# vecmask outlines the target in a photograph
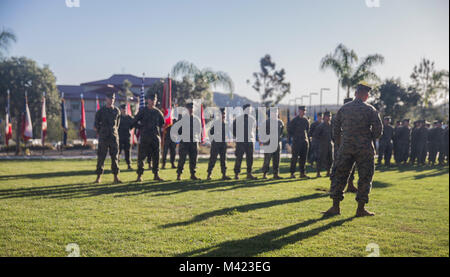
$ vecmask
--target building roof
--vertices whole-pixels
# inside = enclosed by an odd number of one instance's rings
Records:
[[[110,77],[110,78],[102,80],[94,81],[80,84],[82,85],[80,86],[85,86],[106,85],[113,85],[119,87],[121,87],[124,81],[127,80],[131,82],[133,87],[140,87],[142,84],[142,77],[138,77],[134,75],[128,74],[115,74]],[[148,77],[144,78],[144,86],[147,87],[155,83],[160,81],[162,78],[157,78]]]

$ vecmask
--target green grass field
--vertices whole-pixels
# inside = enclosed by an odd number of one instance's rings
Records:
[[[170,181],[159,183],[152,181],[152,174],[146,170],[143,183],[134,183],[136,172],[123,170],[121,174],[122,184],[112,185],[112,174],[105,174],[102,185],[93,184],[96,160],[72,160],[68,161],[0,161],[0,256],[67,256],[66,247],[70,242],[78,244],[81,256],[338,256],[367,256],[366,245],[376,242],[381,256],[449,256],[449,167],[399,168],[376,171],[368,209],[377,213],[373,218],[354,218],[356,203],[353,194],[347,193],[342,205],[342,216],[323,218],[320,214],[332,204],[326,192],[330,183],[327,178],[300,180],[210,181],[175,181],[175,170],[162,170],[160,176]],[[198,172],[200,177],[206,178],[206,160],[200,160]],[[261,177],[262,159],[255,160],[256,176]],[[282,177],[288,177],[288,160],[282,160]],[[220,178],[220,168],[216,165],[214,178]],[[234,162],[230,159],[228,165],[230,176]],[[183,177],[188,178],[186,170]]]

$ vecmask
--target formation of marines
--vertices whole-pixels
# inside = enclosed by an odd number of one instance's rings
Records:
[[[340,214],[339,202],[343,200],[345,187],[350,192],[356,192],[357,216],[368,216],[375,215],[364,208],[368,202],[375,166],[375,155],[378,148],[378,165],[391,166],[392,153],[397,165],[413,164],[425,165],[427,156],[429,165],[448,163],[449,139],[449,128],[442,129],[442,121],[435,121],[432,129],[430,123],[423,120],[415,121],[412,130],[409,126],[410,120],[405,119],[397,123],[395,127],[391,127],[391,118],[387,116],[381,121],[377,109],[366,103],[371,87],[363,83],[357,86],[354,99],[345,99],[344,104],[334,117],[327,111],[318,115],[317,120],[310,125],[309,121],[306,117],[306,106],[299,106],[297,116],[287,124],[287,134],[292,141],[290,170],[291,178],[296,178],[295,172],[299,171],[301,179],[310,179],[306,172],[306,162],[316,165],[316,177],[320,179],[322,170],[326,170],[326,175],[331,181],[330,195],[333,200],[333,206],[324,214],[329,215]],[[196,174],[198,151],[201,133],[193,131],[201,128],[201,121],[193,112],[193,103],[186,104],[188,115],[178,118],[184,123],[177,133],[181,136],[183,127],[189,127],[189,135],[176,142],[171,137],[170,126],[166,126],[163,114],[156,106],[157,94],[147,94],[147,106],[140,109],[135,117],[126,114],[126,106],[122,105],[120,110],[114,106],[115,98],[113,93],[107,96],[106,105],[96,113],[94,126],[99,138],[96,184],[100,182],[107,153],[111,156],[111,169],[114,176],[114,183],[121,183],[119,177],[119,155],[123,150],[128,169],[131,170],[131,155],[130,130],[134,128],[140,130],[137,167],[137,182],[141,182],[144,171],[144,163],[147,158],[155,180],[163,181],[159,175],[159,163],[162,144],[162,168],[165,169],[167,152],[170,152],[170,161],[172,168],[177,168],[177,181],[181,179],[187,157],[189,156],[189,172],[192,180],[200,180]],[[236,141],[234,175],[234,179],[238,180],[244,155],[246,160],[246,177],[250,180],[258,179],[253,175],[253,159],[256,137],[257,121],[251,114],[251,106],[247,104],[243,106],[244,112],[231,123],[233,137]],[[220,116],[209,131],[211,146],[206,178],[210,180],[218,157],[223,180],[231,180],[227,173],[227,157],[226,126],[230,124],[226,120],[226,110],[222,107]],[[265,180],[270,170],[270,162],[272,161],[273,179],[282,179],[279,174],[283,135],[285,126],[277,109],[278,117],[272,118],[267,113],[266,131],[270,130],[270,124],[276,124],[277,135],[270,138],[276,138],[276,151],[265,153],[262,171]],[[238,139],[237,126],[244,126],[243,136]],[[356,168],[358,172],[358,188],[354,186],[353,181]],[[175,166],[176,145],[179,145],[179,161]]]

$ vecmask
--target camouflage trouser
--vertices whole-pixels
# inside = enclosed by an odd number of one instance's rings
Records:
[[[314,140],[312,140],[308,154],[308,160],[310,164],[313,164],[315,162],[319,162],[320,156],[320,146],[318,141]]]
[[[137,173],[138,175],[142,175],[144,171],[144,167],[145,159],[147,158],[149,159],[149,163],[152,162],[152,172],[156,175],[159,171],[160,141],[157,137],[149,140],[141,140],[141,141],[139,145],[138,158],[138,164]]]
[[[380,141],[379,145],[378,158],[378,162],[380,165],[384,157],[385,162],[385,165],[390,165],[390,162],[392,154],[392,150],[393,148],[392,143],[384,141]]]
[[[426,142],[425,142],[421,148],[421,153],[419,155],[419,164],[425,164],[428,153],[428,146]]]
[[[180,143],[179,154],[179,159],[178,163],[177,174],[182,174],[186,160],[187,155],[189,155],[189,165],[190,173],[191,175],[195,175],[196,171],[196,167],[198,152],[198,144],[195,142],[182,142]]]
[[[330,180],[333,180],[334,177],[336,172],[336,165],[337,159],[338,147],[335,146],[334,149],[334,162],[333,160],[330,176]],[[353,182],[355,175],[356,163],[354,163],[352,167],[352,169],[350,175],[348,179],[348,182]]]
[[[320,145],[319,148],[319,153],[318,157],[317,170],[320,171],[321,169],[330,170],[331,167],[333,162],[333,151],[331,143],[330,145]]]
[[[434,163],[436,162],[436,158],[438,157],[438,153],[439,153],[439,157],[441,156],[440,151],[440,145],[437,143],[429,143],[429,156],[428,158],[429,162]]]
[[[253,155],[254,149],[253,142],[237,142],[236,145],[236,152],[235,150],[236,160],[234,170],[235,174],[239,174],[241,170],[241,164],[243,159],[244,153],[246,157],[247,170],[247,174],[252,172],[253,159]]]
[[[272,158],[273,160],[273,174],[279,174],[280,155],[281,151],[281,144],[279,144],[277,149],[275,152],[271,153],[265,153],[264,156],[264,163],[263,165],[262,172],[265,173],[269,172],[270,162]]]
[[[409,155],[410,147],[409,143],[405,143],[399,142],[398,149],[399,153],[398,154],[398,162],[407,162]]]
[[[109,151],[111,158],[111,165],[112,173],[116,175],[117,174],[119,173],[118,161],[119,155],[118,156],[119,150],[119,144],[117,139],[113,138],[109,139],[99,139],[97,154],[98,160],[97,158],[97,163],[96,174],[98,175],[103,174],[104,170],[104,162],[107,154],[109,149]]]
[[[299,142],[294,142],[292,146],[292,155],[290,171],[291,174],[295,173],[297,165],[297,161],[299,163],[300,173],[303,174],[305,173],[305,164],[308,153],[308,150],[309,146],[307,141],[303,141]]]
[[[172,141],[165,141],[164,146],[162,157],[162,164],[165,165],[166,163],[167,157],[167,153],[170,152],[170,163],[173,164],[174,164],[176,155],[176,143],[175,143]]]
[[[131,164],[130,155],[131,157],[131,148],[130,139],[126,140],[123,140],[119,141],[119,157],[123,149],[125,155],[125,159],[128,166],[129,165]]]
[[[226,168],[227,170],[226,163],[226,156],[227,146],[226,142],[212,142],[211,147],[209,164],[208,165],[208,171],[207,169],[208,174],[211,174],[215,165],[217,160],[217,156],[221,157],[220,158],[221,173],[224,175],[226,174]]]
[[[359,175],[358,186],[358,191],[356,197],[356,201],[361,202],[368,203],[369,199],[368,195],[369,195],[371,189],[374,172],[374,154],[369,151],[360,151],[351,153],[340,151],[337,158],[336,165],[336,171],[331,183],[330,193],[331,199],[342,201],[344,198],[344,190],[347,184],[350,174],[355,163],[358,168]]]

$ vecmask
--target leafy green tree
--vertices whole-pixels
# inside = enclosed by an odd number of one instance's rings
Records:
[[[412,87],[422,96],[423,100],[421,104],[422,107],[429,107],[440,99],[447,98],[449,89],[449,72],[446,70],[435,70],[435,63],[425,58],[421,60],[419,65],[414,66],[413,72],[410,76],[412,80]]]
[[[286,95],[290,93],[290,89],[291,87],[290,83],[286,81],[285,74],[286,73],[284,69],[276,70],[276,64],[272,61],[271,56],[267,54],[260,59],[260,72],[254,72],[253,75],[254,80],[252,86],[252,88],[256,90],[260,96],[263,104],[267,107],[273,106],[278,104]],[[249,84],[252,82],[248,79],[247,82]]]
[[[329,54],[322,58],[320,65],[321,71],[330,68],[335,72],[338,78],[339,86],[341,86],[347,90],[347,98],[350,98],[350,90],[356,87],[359,82],[364,81],[379,81],[379,78],[373,70],[373,66],[384,63],[384,57],[379,54],[370,55],[366,57],[359,63],[359,59],[355,51],[346,47],[345,45],[339,43],[333,54]]]
[[[12,31],[4,29],[0,32],[0,59],[3,59],[5,55],[6,52],[8,51],[11,44],[11,42],[16,42],[16,40],[17,40],[15,35]]]
[[[122,84],[121,90],[120,90],[119,94],[127,99],[126,100],[127,102],[129,98],[130,99],[134,96],[131,90],[129,89],[132,87],[132,83],[127,79],[125,79]]]
[[[172,100],[174,104],[178,104],[180,106],[184,106],[187,100],[192,98],[197,99],[201,98],[201,92],[198,96],[198,91],[194,91],[194,85],[192,81],[191,81],[185,76],[182,81],[172,80]],[[163,93],[163,88],[165,79],[160,79],[162,80],[151,85],[147,92],[154,93],[158,94],[158,98],[159,100],[158,104],[159,106],[162,99]]]
[[[232,80],[227,73],[220,71],[214,71],[209,68],[201,69],[197,68],[194,64],[186,61],[181,61],[173,66],[172,71],[172,75],[175,79],[180,76],[182,77],[182,82],[189,87],[188,83],[192,83],[193,87],[190,98],[201,98],[206,106],[213,106],[213,94],[212,87],[216,88],[221,87],[232,96],[234,89],[234,84]]]
[[[417,105],[421,98],[419,94],[413,90],[405,88],[401,83],[399,79],[388,79],[383,82],[380,86],[374,89],[370,102],[373,105],[377,108],[383,116],[391,116],[394,121],[402,120],[405,116],[411,109],[413,107]]]
[[[36,62],[25,57],[13,57],[0,61],[0,107],[5,107],[7,96],[7,90],[10,90],[10,110],[13,123],[13,128],[16,134],[16,142],[19,141],[20,131],[19,133],[20,116],[24,107],[25,91],[28,93],[28,104],[31,116],[33,127],[33,136],[39,139],[41,131],[41,119],[42,95],[45,90],[46,96],[47,121],[50,122],[57,120],[60,115],[60,101],[56,85],[56,79],[53,73],[47,65],[39,67]],[[49,133],[54,131],[49,129]]]

